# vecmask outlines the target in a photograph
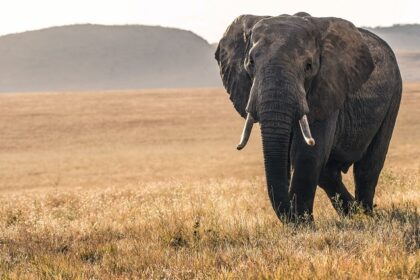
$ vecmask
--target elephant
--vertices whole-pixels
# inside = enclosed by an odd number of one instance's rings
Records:
[[[340,215],[351,215],[356,204],[365,214],[372,214],[375,189],[384,164],[399,108],[402,92],[402,79],[394,53],[388,44],[376,35],[344,19],[332,17],[315,17],[303,12],[292,15],[266,16],[240,15],[230,25],[219,42],[215,54],[223,84],[237,112],[246,120],[237,150],[244,148],[249,138],[254,123],[259,123],[261,134],[267,189],[271,204],[278,218],[283,222],[314,221],[313,208],[315,193],[318,186],[324,190]],[[342,173],[346,173],[352,165],[355,185],[355,195],[350,194],[342,180]]]

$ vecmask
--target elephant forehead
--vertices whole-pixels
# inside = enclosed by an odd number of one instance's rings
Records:
[[[291,58],[293,57],[301,59],[304,59],[308,56],[313,56],[317,50],[316,45],[314,38],[301,36],[294,36],[287,34],[277,33],[275,34],[270,34],[251,40],[253,41],[251,50],[257,53],[265,53],[266,56],[274,55],[275,56],[286,56]]]
[[[281,17],[264,19],[257,23],[254,27],[252,31],[252,40],[256,42],[260,40],[264,40],[270,43],[284,44],[288,41],[293,41],[294,44],[303,44],[314,35],[313,26],[305,19],[298,18],[294,17],[290,19],[292,17],[285,17]]]
[[[267,32],[263,33],[258,33],[252,34],[252,42],[254,47],[258,46],[262,47],[266,46],[269,47],[274,45],[277,46],[282,46],[286,44],[287,42],[287,37],[285,34],[281,34],[270,32]]]
[[[261,19],[259,22],[255,24],[254,29],[259,30],[260,29],[264,31],[270,30],[274,32],[278,30],[284,31],[289,30],[299,29],[304,30],[310,29],[313,27],[308,19],[300,17],[291,16],[285,15],[281,15],[279,16]]]

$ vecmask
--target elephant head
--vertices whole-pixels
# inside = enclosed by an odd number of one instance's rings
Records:
[[[311,137],[310,123],[324,120],[343,106],[347,97],[355,94],[362,85],[369,77],[374,67],[370,52],[357,28],[350,22],[337,18],[314,18],[303,12],[293,16],[281,15],[277,17],[245,15],[236,18],[226,31],[218,46],[215,55],[218,62],[223,83],[235,108],[242,117],[246,118],[244,129],[238,149],[243,149],[250,135],[253,123],[260,122],[266,175],[270,199],[276,214],[282,219],[290,213],[290,202],[288,193],[289,161],[289,144],[293,127],[299,122],[304,139],[308,145],[315,145],[315,140]]]

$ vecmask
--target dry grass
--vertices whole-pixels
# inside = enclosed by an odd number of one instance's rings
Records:
[[[197,278],[360,279],[420,279],[420,199],[419,142],[420,84],[410,84],[405,87],[406,91],[385,170],[381,177],[375,202],[378,206],[373,217],[358,215],[351,219],[338,218],[322,191],[317,192],[315,212],[317,222],[314,227],[289,227],[278,222],[269,203],[264,184],[259,132],[255,130],[249,146],[240,154],[235,148],[241,129],[242,121],[233,110],[223,90],[159,90],[120,92],[28,94],[0,95],[0,246],[0,279],[72,279]],[[352,190],[351,175],[344,178]]]

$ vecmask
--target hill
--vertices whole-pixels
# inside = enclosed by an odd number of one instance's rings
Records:
[[[420,24],[412,24],[410,25],[396,25],[389,27],[385,27],[367,28],[385,40],[394,49],[399,63],[402,75],[404,80],[413,81],[420,81]]]
[[[0,92],[15,91],[93,90],[144,88],[159,87],[202,87],[219,85],[219,79],[217,75],[217,66],[213,58],[214,48],[203,39],[192,32],[177,29],[154,26],[140,26],[136,25],[118,26],[106,26],[85,24],[51,28],[9,35],[0,37]]]
[[[178,29],[155,26],[128,25],[122,26],[109,26],[84,24],[51,28],[8,35],[0,37],[0,92],[50,91],[105,90],[149,88],[216,87],[221,85],[217,65],[214,59],[215,44],[211,44],[192,32]],[[391,27],[367,28],[387,41],[396,52],[404,80],[420,82],[420,25],[396,25]]]
[[[399,52],[416,51],[420,51],[420,24],[400,25],[397,24],[390,27],[385,27],[367,28],[385,40],[391,45],[393,49]]]

